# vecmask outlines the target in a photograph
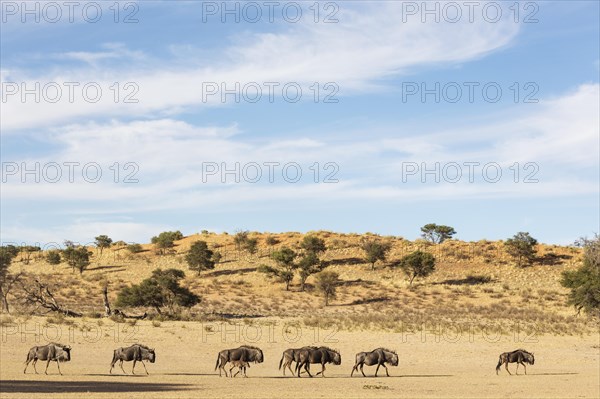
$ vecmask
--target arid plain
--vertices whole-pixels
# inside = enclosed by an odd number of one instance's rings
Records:
[[[243,398],[281,397],[368,398],[428,397],[443,398],[486,397],[595,398],[600,396],[600,338],[597,325],[565,304],[567,291],[559,285],[561,271],[576,268],[581,260],[581,249],[539,244],[535,264],[521,269],[503,251],[503,243],[484,241],[470,243],[451,240],[438,245],[409,241],[396,237],[368,237],[388,241],[393,246],[386,263],[377,263],[373,271],[358,246],[365,235],[314,232],[325,240],[328,249],[322,256],[330,270],[336,270],[341,280],[336,298],[326,307],[314,286],[313,276],[308,278],[306,292],[300,292],[297,278],[287,292],[283,284],[256,271],[260,265],[272,263],[267,253],[282,246],[297,248],[303,235],[296,233],[273,234],[279,243],[271,247],[264,244],[265,234],[251,234],[259,239],[259,250],[254,256],[237,252],[230,235],[198,234],[179,241],[172,254],[157,255],[150,244],[143,245],[144,251],[133,255],[116,245],[92,257],[92,264],[80,277],[64,264],[52,266],[34,255],[28,264],[17,257],[10,269],[48,280],[61,305],[84,313],[84,318],[68,318],[52,314],[29,316],[33,309],[19,305],[22,299],[15,291],[13,315],[2,315],[2,339],[0,353],[1,397],[115,397],[115,391],[134,398],[230,397]],[[110,300],[114,301],[119,288],[144,280],[156,267],[175,267],[187,272],[183,285],[202,297],[202,303],[182,312],[179,321],[164,317],[120,321],[102,317],[102,287],[108,282]],[[283,349],[315,344],[340,350],[342,365],[327,365],[326,378],[284,377],[278,367]],[[264,350],[265,362],[250,365],[247,378],[221,378],[214,369],[218,351],[246,344],[257,346]],[[50,364],[48,376],[43,374],[45,364],[37,363],[39,374],[23,374],[24,362],[29,347],[57,341],[73,346],[71,362],[61,364],[62,376],[57,374],[56,363]],[[154,364],[147,363],[148,377],[140,364],[136,365],[136,376],[124,375],[118,367],[109,374],[113,349],[138,341],[155,348],[158,357]],[[437,257],[436,270],[430,277],[416,280],[411,287],[401,271],[389,266],[398,258],[417,247],[430,251]],[[398,351],[399,367],[389,367],[390,377],[380,368],[378,378],[373,377],[375,367],[364,367],[367,378],[351,373],[356,353],[382,346]],[[202,240],[225,255],[215,269],[197,274],[187,269],[183,256],[195,240]],[[535,365],[527,366],[527,375],[509,376],[503,368],[495,375],[499,353],[523,347],[535,354]],[[131,363],[125,363],[125,370],[131,375]],[[312,365],[311,372],[320,371],[320,365]],[[126,309],[133,314],[144,309]],[[516,364],[508,366],[513,374]]]

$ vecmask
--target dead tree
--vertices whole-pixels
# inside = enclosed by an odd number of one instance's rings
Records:
[[[84,314],[73,311],[64,307],[59,304],[47,285],[42,284],[36,277],[30,286],[26,284],[21,284],[26,295],[25,298],[25,302],[29,304],[36,305],[54,312],[60,313],[70,317],[82,317]]]
[[[146,318],[147,314],[145,311],[143,315],[138,315],[134,316],[130,315],[126,315],[125,313],[118,309],[112,310],[108,298],[108,284],[106,283],[103,288],[103,299],[105,311],[105,316],[110,317],[111,315],[118,316],[124,318],[141,320]]]
[[[0,295],[2,302],[2,310],[10,314],[10,310],[8,300],[8,296],[15,283],[19,282],[24,273],[20,272],[16,274],[6,274],[0,283]]]

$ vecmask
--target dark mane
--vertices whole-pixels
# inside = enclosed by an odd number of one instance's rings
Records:
[[[318,348],[320,349],[324,349],[328,351],[334,352],[338,354],[339,354],[339,351],[325,346],[322,346]]]
[[[383,347],[379,347],[381,348],[377,348],[386,352],[390,352],[397,355],[396,351],[395,350],[391,350]]]
[[[263,351],[259,348],[254,346],[247,345],[243,345],[239,348],[243,348],[257,350],[262,352]]]
[[[518,349],[512,352],[513,353],[518,352],[522,352],[526,354],[534,356],[532,355],[534,354],[523,349]]]

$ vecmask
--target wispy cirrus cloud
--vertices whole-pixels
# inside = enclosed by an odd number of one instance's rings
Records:
[[[197,57],[189,56],[187,65],[179,63],[175,67],[164,60],[153,59],[140,51],[118,44],[108,44],[102,52],[68,51],[63,54],[71,60],[81,60],[86,66],[78,67],[69,64],[66,69],[48,74],[13,68],[8,64],[2,72],[4,82],[24,82],[31,88],[37,81],[42,85],[53,81],[64,87],[65,82],[96,83],[102,88],[103,94],[97,103],[86,102],[77,87],[75,102],[69,102],[66,94],[57,103],[22,101],[19,95],[10,96],[3,106],[3,117],[0,125],[3,134],[30,128],[68,123],[84,117],[91,118],[145,116],[161,113],[171,115],[193,107],[222,105],[221,96],[204,97],[203,86],[206,82],[224,83],[231,89],[237,81],[242,85],[251,82],[295,82],[307,88],[315,82],[334,82],[341,88],[341,95],[380,89],[382,80],[409,72],[415,68],[444,63],[459,63],[479,58],[510,44],[520,30],[508,17],[494,24],[483,20],[453,24],[423,24],[417,19],[398,24],[402,5],[392,2],[344,6],[340,11],[340,24],[317,24],[306,22],[285,25],[276,33],[254,33],[237,36],[221,51],[217,51],[207,60],[204,52]],[[116,83],[133,82],[139,89],[135,94],[136,103],[115,102],[114,92],[110,88]],[[119,67],[102,63],[119,59]],[[202,66],[198,66],[199,56],[202,60]]]

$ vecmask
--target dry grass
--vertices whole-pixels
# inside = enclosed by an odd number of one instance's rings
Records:
[[[573,318],[574,311],[565,305],[566,292],[558,282],[561,271],[575,268],[581,260],[581,251],[576,248],[540,245],[537,252],[540,257],[550,252],[558,257],[559,264],[517,268],[505,253],[501,242],[463,242],[451,240],[437,246],[421,240],[412,242],[399,237],[379,237],[392,245],[386,266],[379,264],[374,272],[364,260],[360,244],[366,235],[334,233],[327,231],[312,232],[324,239],[328,249],[321,257],[339,274],[343,284],[331,306],[324,308],[322,299],[312,287],[312,277],[308,278],[306,292],[300,292],[297,278],[293,281],[290,293],[280,284],[254,271],[260,263],[273,264],[268,256],[271,252],[284,246],[297,248],[302,238],[300,233],[252,233],[259,241],[259,252],[252,256],[236,251],[232,236],[223,234],[204,234],[187,237],[177,243],[172,255],[158,256],[150,244],[142,245],[143,252],[134,254],[116,249],[105,251],[101,259],[94,255],[92,264],[82,277],[64,265],[51,266],[42,261],[33,261],[27,266],[17,261],[12,267],[33,274],[45,274],[59,301],[67,307],[85,312],[88,318],[101,317],[103,310],[101,296],[102,286],[108,281],[111,300],[115,300],[118,290],[149,276],[154,268],[177,268],[186,271],[187,276],[183,284],[202,297],[201,303],[190,310],[181,310],[176,317],[185,320],[218,320],[234,317],[299,317],[309,325],[317,323],[336,324],[340,329],[361,330],[366,329],[396,331],[420,321],[430,326],[436,323],[446,326],[453,324],[481,329],[492,323],[510,325],[518,320],[528,326],[536,325],[540,333],[556,334],[585,332],[590,328],[585,318]],[[409,286],[403,274],[387,265],[416,249],[427,250],[436,256],[437,266],[434,274]],[[197,275],[188,271],[182,257],[194,241],[206,240],[211,248],[218,248],[224,259],[214,270]],[[154,316],[158,328],[168,318]],[[276,244],[268,246],[266,237],[271,237]],[[62,319],[50,315],[58,323],[65,323]],[[15,309],[24,312],[32,309]]]

